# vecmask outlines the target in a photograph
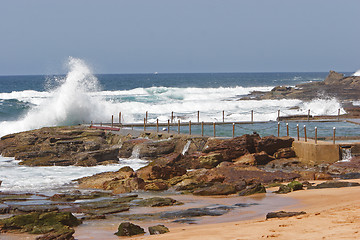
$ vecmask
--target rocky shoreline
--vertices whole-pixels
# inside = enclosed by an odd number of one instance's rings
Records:
[[[0,141],[0,151],[2,155],[20,160],[20,164],[30,166],[90,166],[117,163],[119,158],[139,157],[150,161],[147,166],[135,171],[129,167],[124,167],[114,172],[106,172],[75,180],[78,184],[78,190],[59,193],[50,196],[35,194],[0,193],[0,212],[14,217],[0,221],[0,228],[4,231],[22,231],[46,234],[38,239],[52,239],[59,234],[65,239],[72,239],[73,229],[79,222],[56,228],[49,227],[38,231],[39,226],[23,227],[10,225],[20,216],[31,218],[43,218],[45,213],[55,213],[51,217],[57,219],[64,213],[74,214],[83,220],[102,219],[118,214],[122,214],[120,218],[124,220],[141,219],[174,219],[174,221],[193,222],[193,217],[222,215],[238,207],[247,207],[241,205],[181,209],[177,211],[168,211],[157,213],[123,214],[134,208],[148,207],[153,208],[178,205],[182,203],[172,198],[156,197],[156,193],[169,192],[205,196],[232,195],[245,196],[258,193],[265,193],[267,187],[279,186],[277,193],[281,194],[314,187],[306,181],[313,180],[331,180],[335,178],[359,177],[360,168],[359,157],[355,157],[349,162],[340,162],[332,164],[307,165],[299,161],[292,148],[293,139],[289,137],[261,137],[255,133],[229,139],[225,139],[146,132],[135,138],[130,134],[123,136],[106,131],[93,129],[82,126],[46,128],[4,136]],[[154,197],[140,198],[138,192],[153,192]],[[336,182],[328,182],[333,187],[344,187]],[[39,204],[26,204],[31,200],[36,200]],[[282,182],[292,182],[286,185]]]
[[[360,117],[360,106],[354,106],[352,102],[360,100],[360,76],[343,76],[345,75],[334,71],[330,71],[329,74],[324,81],[300,84],[293,87],[289,86],[280,86],[274,87],[271,91],[267,92],[254,91],[248,95],[241,98],[238,100],[256,100],[279,99],[299,99],[305,101],[309,101],[313,99],[324,98],[322,99],[331,98],[335,98],[339,100],[346,112],[346,117]]]

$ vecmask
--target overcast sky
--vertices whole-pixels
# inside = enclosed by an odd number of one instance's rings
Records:
[[[69,56],[85,59],[96,73],[209,72],[267,72],[326,71],[333,70],[354,72],[360,68],[360,0],[246,0],[125,0],[0,0],[0,75],[27,74],[49,74],[66,72],[65,63]]]

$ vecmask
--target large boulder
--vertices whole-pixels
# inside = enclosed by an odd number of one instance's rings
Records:
[[[256,143],[260,140],[260,136],[258,134],[254,134],[250,135],[247,134],[242,136],[229,139],[216,139],[212,138],[208,140],[203,150],[204,153],[218,153],[222,155],[224,161],[230,161],[246,154],[252,153],[256,153]]]
[[[326,77],[324,81],[325,85],[327,85],[340,84],[340,80],[344,78],[344,74],[338,73],[334,71],[330,71],[328,76]]]
[[[236,163],[235,164],[256,165],[264,165],[274,160],[274,158],[270,156],[264,151],[263,151],[259,153],[248,154],[244,155],[239,158],[232,160]]]
[[[139,226],[129,222],[124,222],[119,225],[118,230],[115,234],[115,235],[120,236],[132,236],[136,235],[143,234],[145,233],[144,229]]]
[[[257,143],[257,152],[265,151],[267,154],[272,155],[278,151],[280,149],[285,148],[289,148],[291,147],[294,140],[293,138],[289,137],[282,137],[268,136],[260,139]]]

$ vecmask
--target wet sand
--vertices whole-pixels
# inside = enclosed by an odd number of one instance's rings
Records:
[[[74,237],[79,240],[96,239],[132,239],[136,240],[169,239],[179,240],[204,239],[208,240],[229,239],[239,240],[252,239],[263,239],[268,238],[281,239],[360,239],[360,186],[334,189],[318,189],[298,191],[284,195],[266,194],[260,194],[249,197],[197,197],[189,195],[177,195],[173,197],[186,203],[181,206],[175,206],[179,209],[191,207],[199,207],[215,203],[229,205],[236,203],[259,203],[259,205],[234,210],[222,216],[216,217],[201,217],[197,224],[185,224],[171,223],[171,220],[160,220],[136,222],[132,222],[141,226],[147,231],[147,227],[158,224],[163,224],[170,228],[170,233],[151,236],[147,234],[131,237],[118,237],[114,235],[122,219],[114,217],[110,219],[87,221],[75,229]],[[279,210],[292,211],[306,211],[307,214],[290,218],[274,219],[265,220],[266,213]],[[0,239],[8,240],[29,239],[34,240],[36,236],[26,235],[1,234]],[[166,210],[165,208],[152,208],[154,212]],[[138,207],[133,213],[140,211]],[[359,182],[360,180],[348,180]]]
[[[347,187],[349,188],[329,189],[319,189],[300,191],[290,193],[284,196],[284,198],[293,198],[299,200],[300,204],[284,207],[283,210],[297,211],[306,211],[307,214],[295,217],[278,219],[273,219],[265,220],[265,215],[260,218],[254,220],[238,221],[229,223],[209,224],[194,226],[187,226],[171,228],[169,233],[161,235],[132,237],[127,239],[144,239],[148,240],[157,239],[171,239],[175,240],[186,239],[204,239],[208,240],[229,239],[243,240],[254,239],[263,239],[267,238],[288,240],[291,239],[360,239],[360,187]]]
[[[274,211],[281,209],[284,206],[294,206],[298,204],[298,201],[291,198],[285,198],[279,195],[271,193],[261,194],[245,197],[236,196],[220,197],[204,197],[189,195],[165,195],[162,197],[171,197],[184,203],[183,205],[167,207],[147,208],[136,208],[125,214],[131,214],[168,211],[176,211],[182,209],[215,206],[223,205],[228,206],[232,206],[237,203],[252,204],[259,204],[243,207],[235,208],[229,212],[221,216],[208,216],[190,219],[196,219],[195,224],[172,223],[173,219],[166,220],[155,220],[151,221],[147,220],[143,221],[129,221],[140,226],[147,231],[148,226],[153,226],[161,223],[171,229],[180,229],[184,227],[194,226],[199,227],[205,226],[211,224],[216,224],[258,218],[264,216],[269,210]],[[75,229],[74,237],[79,240],[102,239],[119,239],[119,237],[114,235],[120,223],[127,220],[120,219],[121,214],[117,217],[115,216],[106,220],[86,221]],[[144,235],[150,237],[148,233]]]

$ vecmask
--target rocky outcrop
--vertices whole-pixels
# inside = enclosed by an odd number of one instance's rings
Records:
[[[346,77],[342,74],[330,70],[329,74],[324,81],[307,83],[297,85],[294,87],[282,86],[278,86],[274,88],[269,92],[254,92],[245,97],[241,98],[244,100],[252,100],[275,99],[294,99],[309,100],[319,98],[319,93],[324,97],[334,97],[340,100],[345,100],[349,101],[360,100],[360,95],[358,94],[360,89],[360,76],[352,76]]]
[[[120,236],[132,236],[136,235],[143,234],[145,233],[144,229],[139,226],[129,222],[124,222],[119,225],[118,230],[115,234],[115,235]]]
[[[290,212],[281,211],[277,212],[271,212],[266,215],[266,219],[275,218],[280,218],[296,216],[305,214],[307,213],[303,211],[299,212]]]
[[[36,212],[27,214],[18,215],[5,219],[0,219],[0,228],[2,232],[12,231],[25,232],[36,234],[46,234],[37,239],[75,239],[71,236],[75,233],[73,227],[78,226],[81,222],[69,212],[55,212],[43,213]]]
[[[20,164],[32,166],[51,166],[55,165],[66,166],[70,165],[91,166],[102,164],[114,163],[118,162],[118,148],[114,148],[107,142],[111,138],[111,134],[107,134],[103,131],[90,129],[80,126],[64,127],[44,128],[5,136],[1,138],[0,145],[0,151],[3,156],[10,157],[14,157],[18,160],[21,160]]]

